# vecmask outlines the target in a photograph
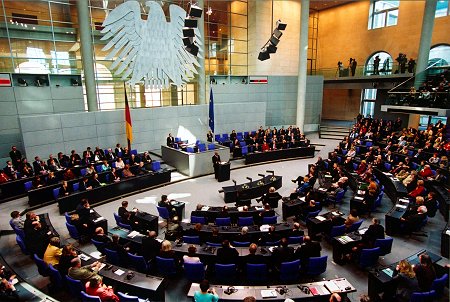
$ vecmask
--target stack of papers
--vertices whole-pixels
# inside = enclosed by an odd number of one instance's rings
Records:
[[[324,217],[320,216],[316,216],[315,218],[320,221],[324,221],[327,219]]]
[[[201,210],[202,211],[208,211],[210,207],[208,206],[203,206]]]
[[[335,211],[334,212],[333,210],[332,215],[337,216],[339,216],[339,213]]]
[[[354,199],[357,200],[364,200],[364,198],[359,196],[355,196]]]
[[[393,270],[391,268],[388,268],[381,270],[390,277],[394,276],[393,275]]]
[[[383,174],[385,174],[387,176],[392,176],[392,174],[387,172],[383,172]]]
[[[327,289],[332,293],[337,292],[341,292],[340,288],[335,284],[333,280],[329,280],[331,281],[325,281],[325,283],[324,284]]]
[[[397,204],[396,206],[397,208],[401,208],[406,209],[407,207],[408,206],[404,205]]]
[[[262,298],[272,298],[277,297],[277,293],[276,290],[261,290],[261,294]]]
[[[98,218],[94,220],[94,222],[98,222],[105,219],[105,218],[101,216],[99,217]]]
[[[338,241],[339,240],[342,243],[346,243],[354,241],[352,238],[346,235],[339,237]]]
[[[333,282],[339,289],[342,292],[348,291],[347,287],[353,288],[353,286],[344,278],[339,279],[333,280]]]
[[[139,235],[139,232],[135,231],[130,232],[127,236],[127,237],[132,238],[137,237],[135,236]]]
[[[123,275],[123,274],[126,272],[120,269],[117,269],[114,273],[119,276]]]
[[[98,260],[99,259],[102,257],[101,252],[97,251],[93,251],[95,252],[90,253],[90,256]]]
[[[92,258],[84,254],[80,254],[79,257],[81,260],[87,261]]]

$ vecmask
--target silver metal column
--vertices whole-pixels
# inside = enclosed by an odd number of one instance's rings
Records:
[[[79,27],[80,35],[80,39],[82,59],[83,69],[85,81],[85,86],[87,98],[88,110],[91,111],[97,111],[98,109],[96,90],[95,75],[94,70],[93,49],[93,45],[91,31],[89,12],[88,0],[77,0],[77,10]]]
[[[307,73],[307,61],[308,39],[309,12],[309,0],[301,0],[301,8],[300,31],[300,39],[298,65],[298,82],[297,103],[297,107],[296,124],[302,132],[304,132],[305,110],[306,85]]]
[[[419,47],[419,52],[417,60],[416,73],[415,71],[416,76],[414,86],[417,88],[421,86],[425,78],[425,74],[423,72],[428,66],[429,53],[431,45],[432,36],[435,18],[435,13],[437,4],[437,0],[428,0],[424,2],[425,8],[423,17],[421,35]]]

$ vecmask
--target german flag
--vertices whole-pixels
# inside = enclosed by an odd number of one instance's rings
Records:
[[[127,97],[126,86],[124,82],[125,96],[125,115],[126,129],[126,133],[128,144],[129,150],[131,150],[131,143],[133,139],[132,128],[132,124],[130,110]]]

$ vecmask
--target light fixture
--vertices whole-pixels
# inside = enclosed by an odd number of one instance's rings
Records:
[[[183,40],[182,38],[184,46],[188,46],[192,44],[193,44],[194,40],[194,38],[190,37],[183,37]]]
[[[186,18],[184,22],[184,27],[191,28],[197,28],[198,21],[195,19]]]
[[[264,61],[270,58],[270,54],[268,53],[267,49],[263,49],[259,54],[258,56],[258,60],[263,61]]]
[[[276,29],[275,29],[273,33],[273,37],[274,35],[277,39],[281,39],[280,38],[282,35],[283,34],[280,30]]]
[[[208,7],[208,9],[206,13],[209,17],[213,12],[211,7]]]
[[[186,51],[187,51],[192,54],[192,55],[197,56],[199,51],[199,47],[193,43],[188,46],[186,46]]]
[[[272,36],[269,41],[275,46],[277,46],[280,40],[278,39],[274,36]]]
[[[195,37],[194,29],[190,28],[183,28],[183,36],[186,37]]]
[[[276,53],[277,49],[278,48],[269,42],[266,47],[268,53]]]
[[[287,26],[287,24],[286,23],[282,23],[281,19],[280,21],[279,19],[276,23],[277,28],[276,26],[276,28],[279,30],[285,30]]]
[[[276,21],[276,28],[274,29],[270,38],[266,43],[259,54],[258,57],[259,60],[262,61],[269,59],[271,53],[276,53],[277,51],[277,46],[280,41],[281,36],[283,35],[282,30],[286,29],[287,25],[286,23],[282,23],[281,20],[277,20],[279,21]]]

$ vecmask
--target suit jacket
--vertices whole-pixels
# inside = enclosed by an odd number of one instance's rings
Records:
[[[246,256],[245,257],[245,263],[254,264],[265,264],[266,262],[266,260],[264,256],[262,255],[258,255],[250,254]]]
[[[382,225],[378,224],[373,224],[369,226],[369,227],[362,237],[363,241],[364,241],[370,245],[373,245],[376,239],[384,239],[385,237],[384,228]]]
[[[21,160],[22,156],[21,152],[19,150],[13,151],[12,149],[9,153],[9,155],[13,164],[14,165],[16,166],[19,162]]]
[[[143,258],[144,257],[147,261],[153,259],[158,255],[161,248],[161,243],[157,240],[156,239],[146,236],[142,238],[142,246],[141,244]]]
[[[102,235],[95,234],[92,238],[94,240],[105,243],[109,243],[112,242],[111,238],[104,234]]]
[[[238,258],[239,254],[237,250],[234,248],[229,247],[225,248],[222,247],[217,250],[217,255],[216,262],[222,264],[230,264],[237,263]]]
[[[273,250],[272,257],[272,258],[274,261],[275,265],[279,266],[281,263],[285,262],[289,262],[293,260],[294,254],[294,250],[293,248],[288,246],[289,247],[277,247],[277,248]]]
[[[109,153],[105,155],[106,160],[114,160],[116,159],[116,155],[114,153],[110,152]]]
[[[175,141],[174,137],[172,137],[168,136],[166,140],[167,146],[172,147],[174,145]]]
[[[218,164],[221,162],[220,155],[215,155],[213,156],[212,157],[212,161],[214,166],[220,165]]]
[[[300,259],[302,264],[308,263],[308,259],[311,257],[320,257],[321,253],[321,247],[320,242],[311,241],[306,243],[305,243],[298,248],[295,253],[296,258]]]
[[[89,264],[86,266],[78,268],[72,268],[74,267],[69,268],[68,272],[68,276],[72,278],[72,279],[79,280],[83,282],[85,282],[89,280],[91,278],[96,275],[96,272],[92,271]]]

